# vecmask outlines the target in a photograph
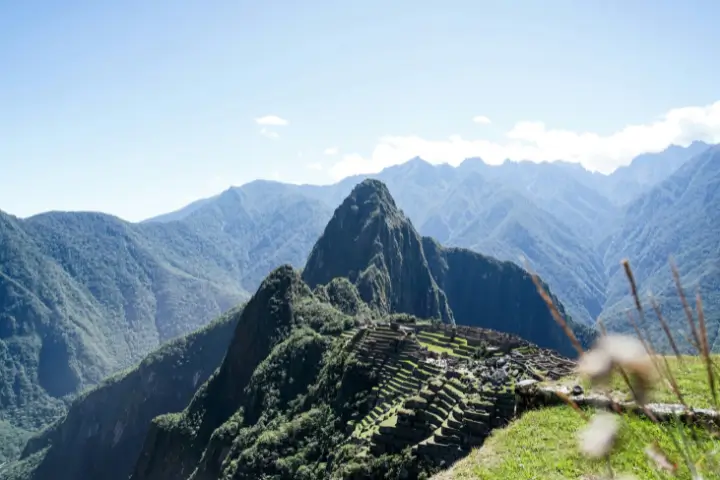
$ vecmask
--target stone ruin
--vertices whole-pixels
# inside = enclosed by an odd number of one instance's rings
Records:
[[[361,328],[344,334],[359,360],[366,363],[378,380],[373,389],[367,413],[358,412],[348,424],[349,440],[367,448],[372,455],[401,451],[408,447],[420,458],[439,466],[446,466],[468,453],[470,449],[481,445],[493,429],[507,425],[519,412],[515,385],[524,381],[554,380],[571,373],[576,363],[551,350],[542,349],[516,336],[480,328],[447,326],[381,324]]]

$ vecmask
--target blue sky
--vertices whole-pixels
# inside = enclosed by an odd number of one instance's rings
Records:
[[[720,3],[712,1],[634,0],[479,1],[367,0],[356,2],[126,0],[122,2],[89,0],[0,2],[0,209],[23,217],[46,210],[101,210],[133,221],[178,208],[193,200],[259,178],[308,183],[330,183],[348,174],[378,170],[417,155],[434,162],[458,163],[463,157],[478,155],[495,164],[505,158],[539,160],[566,159],[606,173],[641,152],[698,139],[720,143],[719,33]],[[277,117],[286,125],[259,125],[268,115]]]

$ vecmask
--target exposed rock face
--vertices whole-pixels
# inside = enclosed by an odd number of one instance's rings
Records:
[[[303,279],[312,287],[328,283],[336,277],[346,277],[357,286],[364,301],[385,313],[400,312],[412,314],[422,318],[437,318],[452,323],[452,314],[443,293],[437,286],[431,274],[424,256],[421,239],[411,223],[397,207],[387,188],[382,182],[368,179],[358,184],[336,211],[311,253],[303,272]]]

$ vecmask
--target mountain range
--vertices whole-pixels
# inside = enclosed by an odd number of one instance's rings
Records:
[[[278,182],[258,181],[239,187],[234,187],[213,198],[201,200],[178,211],[145,221],[165,223],[188,219],[237,190],[253,196],[267,192],[273,196],[298,195],[327,206],[327,221],[332,206],[339,204],[362,178],[376,178],[387,185],[400,207],[422,235],[432,237],[444,245],[465,248],[532,268],[548,282],[575,320],[592,325],[599,318],[621,330],[630,328],[622,310],[630,304],[628,282],[618,274],[622,258],[640,262],[637,242],[623,240],[628,230],[644,230],[647,223],[666,222],[669,217],[649,218],[647,208],[641,215],[633,216],[644,202],[654,205],[667,189],[677,190],[680,200],[671,209],[687,226],[686,233],[697,234],[692,225],[707,224],[707,216],[689,203],[691,198],[706,195],[706,208],[717,203],[718,197],[698,183],[689,183],[682,177],[701,167],[709,185],[718,177],[718,148],[698,141],[683,147],[674,145],[661,152],[644,154],[608,175],[590,172],[577,164],[562,161],[539,163],[506,161],[499,165],[488,165],[478,158],[467,159],[457,167],[434,165],[417,158],[372,175],[350,177],[334,185],[324,186],[283,184]],[[666,313],[673,318],[678,310],[668,263],[669,255],[688,257],[676,248],[679,244],[654,248],[652,237],[644,240],[644,247],[655,254],[652,265],[638,266],[643,292],[651,291],[662,300]],[[677,257],[678,265],[687,286],[706,285],[706,295],[712,295],[714,269],[695,269],[695,259]],[[704,262],[713,262],[714,247],[700,238],[690,257],[704,250]],[[672,222],[662,228],[675,232]],[[712,225],[704,230],[710,236],[714,230]],[[305,248],[309,253],[310,241]],[[662,336],[657,341],[664,344]]]
[[[459,330],[454,324],[501,328],[505,334],[483,333],[487,348],[504,349],[520,346],[526,353],[534,350],[521,336],[568,355],[575,354],[569,340],[553,318],[529,274],[512,262],[503,262],[463,249],[442,247],[432,239],[421,237],[398,207],[384,183],[369,178],[359,183],[333,214],[301,272],[286,264],[270,273],[250,300],[193,334],[166,344],[131,370],[116,375],[73,401],[66,416],[26,443],[21,460],[8,466],[3,473],[10,479],[145,478],[261,478],[265,473],[283,478],[319,478],[350,468],[379,475],[384,464],[364,463],[356,454],[362,446],[347,444],[346,422],[375,405],[388,404],[387,397],[377,398],[378,372],[372,374],[372,364],[381,368],[395,361],[401,344],[383,343],[389,337],[405,338],[398,328],[376,331],[375,326],[394,321],[436,329],[443,324]],[[548,287],[543,285],[584,347],[592,342],[594,334],[587,326],[573,322]],[[356,340],[364,335],[380,335],[366,345],[389,357],[359,361]],[[459,359],[492,354],[464,343],[447,350],[443,353]],[[387,392],[401,402],[409,396],[392,387]],[[346,443],[344,457],[330,453]],[[351,468],[344,459],[356,458]]]
[[[685,326],[666,260],[674,254],[684,282],[690,289],[701,286],[713,348],[720,349],[717,196],[720,179],[720,149],[699,142],[642,156],[607,177],[570,163],[507,162],[494,167],[470,158],[457,167],[430,164],[418,158],[369,176],[352,177],[330,186],[293,185],[264,181],[252,182],[162,216],[134,224],[102,213],[51,212],[23,219],[0,213],[0,456],[13,459],[30,434],[64,413],[77,393],[136,362],[163,343],[194,330],[248,298],[269,272],[284,263],[298,269],[308,262],[301,280],[312,288],[346,275],[366,305],[385,315],[398,311],[469,325],[478,325],[518,334],[541,345],[570,352],[553,328],[524,317],[485,315],[531,294],[531,283],[504,284],[503,278],[525,278],[519,266],[527,264],[538,272],[568,314],[580,336],[593,337],[587,328],[600,316],[612,330],[628,330],[623,310],[630,305],[629,289],[620,268],[620,259],[630,257],[642,291],[653,290],[675,331]],[[383,199],[368,217],[360,187],[365,177],[380,179],[388,188],[369,188]],[[339,225],[335,205],[348,203],[347,216]],[[651,326],[654,343],[663,348],[662,331]],[[366,226],[351,223],[358,216],[379,219]],[[339,241],[344,253],[321,245]],[[509,299],[498,292],[514,292]]]

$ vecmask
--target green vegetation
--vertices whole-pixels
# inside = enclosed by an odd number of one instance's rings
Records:
[[[678,387],[681,392],[686,403],[694,408],[713,408],[713,401],[707,384],[708,382],[706,364],[700,356],[686,356],[681,357],[680,361],[674,356],[665,357]],[[575,385],[581,385],[587,392],[598,391],[608,392],[619,400],[632,399],[632,395],[622,377],[616,376],[612,378],[610,384],[600,390],[594,389],[588,380],[577,376],[569,376],[557,382],[548,382],[548,385],[563,385],[571,387]],[[666,382],[660,382],[653,385],[653,389],[650,394],[651,401],[661,403],[678,403],[678,399],[671,386]],[[716,355],[711,357],[716,364],[720,364],[720,356]]]
[[[606,461],[589,459],[583,456],[578,446],[577,433],[586,423],[571,407],[554,407],[529,412],[505,429],[495,431],[486,441],[484,446],[476,450],[448,471],[437,476],[436,480],[492,480],[500,478],[527,480],[540,478],[550,480],[588,478],[602,478],[608,471]],[[643,451],[649,443],[656,440],[664,451],[673,451],[674,445],[667,429],[634,416],[624,416],[616,455],[612,455],[610,463],[615,472],[634,475],[639,479],[673,478],[690,479],[687,468],[681,467],[676,478],[659,476],[657,469]],[[687,436],[697,436],[698,442],[693,444],[694,454],[712,451],[718,441],[704,430],[684,428]]]
[[[302,263],[331,211],[317,201],[277,192],[275,198],[267,191],[261,202],[252,201],[230,190],[216,199],[216,203],[178,222],[132,224],[106,214],[53,212],[21,220],[0,212],[0,439],[0,463],[14,456],[29,432],[37,431],[63,415],[74,395],[100,382],[104,377],[129,367],[162,343],[196,329],[244,299],[277,263]]]
[[[527,413],[508,428],[492,435],[482,447],[435,480],[510,478],[625,478],[684,478],[689,479],[720,478],[720,453],[717,448],[719,395],[717,357],[710,355],[709,339],[702,310],[698,310],[698,325],[689,318],[698,356],[664,357],[655,355],[649,340],[652,330],[646,322],[634,337],[616,335],[602,336],[593,348],[582,355],[578,367],[579,377],[567,377],[555,382],[544,382],[543,391],[561,391],[558,395],[567,405],[560,407],[543,408]],[[632,268],[625,262],[623,267],[634,294],[638,313],[642,314]],[[583,384],[583,399],[569,396],[567,386]],[[652,401],[674,403],[683,409],[679,413],[663,406],[653,407]],[[585,398],[591,398],[594,405],[603,404],[605,411],[591,411]],[[663,329],[669,344],[676,344],[672,331]],[[629,402],[637,408],[622,410],[618,402]],[[705,407],[711,413],[706,418],[698,409]]]
[[[507,428],[493,432],[482,447],[478,448],[448,471],[438,475],[435,480],[455,480],[513,478],[521,479],[545,478],[550,479],[581,478],[585,476],[607,474],[606,461],[589,459],[582,455],[577,440],[577,432],[587,423],[570,406],[559,406],[527,412]],[[691,478],[686,467],[677,453],[672,433],[677,433],[674,425],[660,425],[633,415],[624,415],[616,452],[610,459],[614,471],[636,475],[638,479],[666,478],[658,475],[657,468],[643,450],[653,441],[657,441],[664,452],[674,452],[672,459],[681,467],[676,478]],[[685,400],[693,408],[712,408],[713,401],[708,385],[706,365],[699,356],[684,356],[680,365],[675,357],[667,358]],[[690,445],[692,458],[698,458],[713,451],[717,444],[717,438],[705,429],[682,426],[687,438],[697,438]],[[666,384],[659,382],[655,386],[652,402],[677,403],[677,397]],[[620,376],[614,376],[606,390],[614,397],[629,397],[628,388]],[[570,376],[555,382],[546,382],[546,386],[571,386],[581,384],[590,392],[590,381]],[[711,455],[707,460],[720,459]]]
[[[204,382],[221,362],[242,309],[238,306],[196,332],[174,340],[148,355],[144,360],[132,368],[116,374],[80,395],[73,401],[65,417],[30,439],[22,454],[22,461],[9,467],[17,478],[71,480],[82,478],[127,479],[137,458],[153,418],[161,414],[182,410],[191,399],[198,386]]]

